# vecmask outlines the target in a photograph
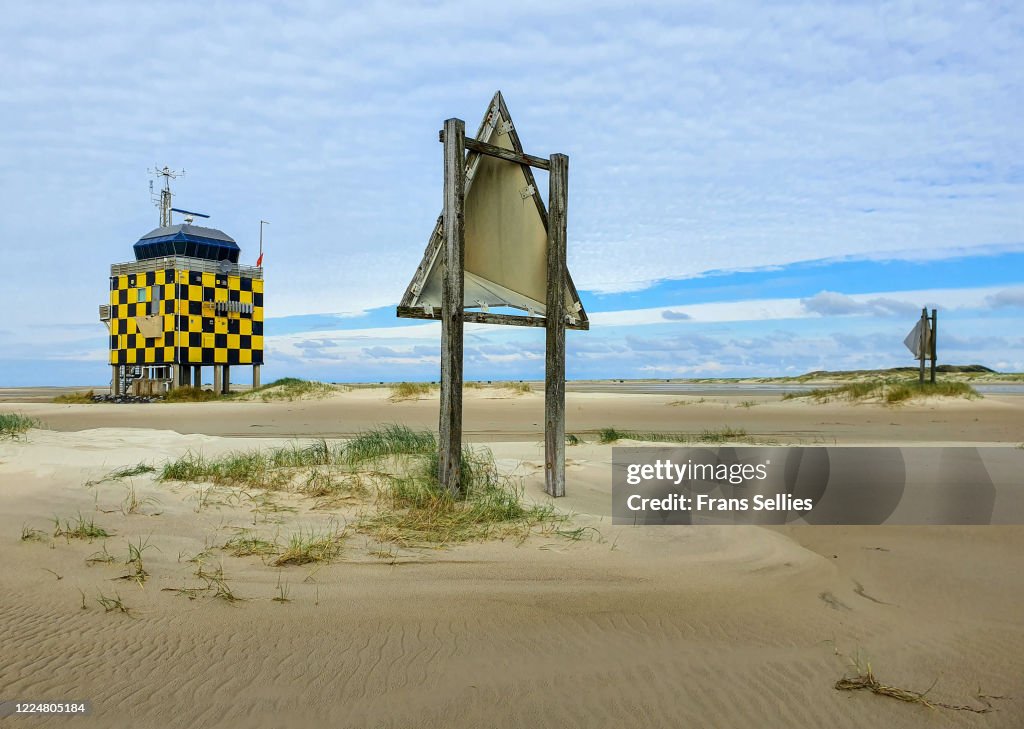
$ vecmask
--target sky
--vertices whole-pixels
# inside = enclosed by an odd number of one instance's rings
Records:
[[[160,221],[149,192],[150,168],[167,165],[186,174],[173,182],[176,206],[211,214],[209,223],[239,241],[244,264],[256,261],[260,219],[271,222],[265,229],[266,349],[263,380],[292,375],[342,382],[438,379],[440,325],[394,318],[394,310],[423,253],[442,202],[442,149],[436,133],[449,116],[464,119],[471,134],[500,88],[527,153],[569,155],[568,265],[591,321],[591,331],[567,333],[568,378],[730,377],[915,364],[902,342],[923,307],[939,309],[939,361],[1024,372],[1024,7],[1012,2],[617,3],[520,1],[489,6],[447,2],[397,3],[5,3],[0,42],[0,330],[0,386],[102,384],[108,380],[106,330],[96,310],[105,301],[110,264],[133,259],[131,245]],[[542,379],[543,330],[473,325],[466,328],[467,379]],[[545,172],[537,181],[546,200]]]

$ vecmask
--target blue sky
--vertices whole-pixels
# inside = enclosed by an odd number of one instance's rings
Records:
[[[131,244],[157,224],[145,170],[163,164],[188,171],[174,186],[176,205],[205,212],[243,247],[243,260],[255,260],[260,219],[266,219],[267,363],[263,379],[291,374],[335,380],[437,379],[438,325],[392,318],[395,306],[422,255],[441,202],[441,150],[436,133],[446,117],[459,116],[474,130],[494,90],[502,89],[527,152],[570,155],[569,265],[592,320],[592,331],[568,335],[569,377],[734,376],[912,364],[901,342],[921,306],[939,306],[941,361],[1024,371],[1024,73],[1024,9],[1015,3],[648,3],[626,9],[621,3],[524,1],[491,7],[485,24],[471,4],[449,3],[42,3],[9,5],[0,32],[0,252],[0,385],[104,383],[105,327],[97,320],[110,263],[131,259]],[[468,378],[541,378],[544,335],[535,329],[468,327]]]

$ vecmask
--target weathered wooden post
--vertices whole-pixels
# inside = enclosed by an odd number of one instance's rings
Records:
[[[935,385],[936,379],[937,341],[937,310],[933,308],[931,315],[930,353],[931,360],[930,377],[930,382]]]
[[[462,404],[463,366],[464,246],[465,122],[455,118],[444,121],[444,205],[442,218],[443,238],[442,318],[440,392],[439,449],[438,479],[440,484],[456,495],[461,486]]]
[[[554,153],[550,158],[549,185],[546,309],[545,427],[545,492],[554,497],[565,496],[565,314],[564,291],[567,237],[567,190],[568,156]]]
[[[920,359],[919,362],[919,383],[923,385],[925,381],[925,363],[927,355],[928,337],[929,324],[927,312],[927,308],[922,308],[921,318],[919,352]]]

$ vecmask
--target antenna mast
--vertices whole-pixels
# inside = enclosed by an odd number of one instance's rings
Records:
[[[166,166],[161,169],[155,166],[149,173],[155,178],[163,177],[164,181],[158,199],[155,193],[152,180],[150,182],[150,189],[153,203],[157,206],[160,211],[160,227],[166,227],[172,225],[172,199],[173,195],[170,188],[170,180],[186,174],[184,169],[179,172],[172,170]]]

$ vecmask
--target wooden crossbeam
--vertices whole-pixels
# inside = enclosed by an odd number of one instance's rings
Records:
[[[543,328],[546,327],[546,317],[533,317],[474,311],[463,311],[463,322],[470,323],[492,324]],[[398,306],[396,310],[397,317],[430,320],[442,320],[441,312],[428,313],[421,307]],[[589,321],[578,320],[574,323],[568,321],[565,325],[565,329],[580,330],[585,331],[589,330]]]
[[[550,160],[504,148],[472,138],[466,137],[464,146],[466,150],[479,153],[509,161],[545,170],[550,170]],[[444,142],[444,130],[440,130],[439,135],[439,141]]]

